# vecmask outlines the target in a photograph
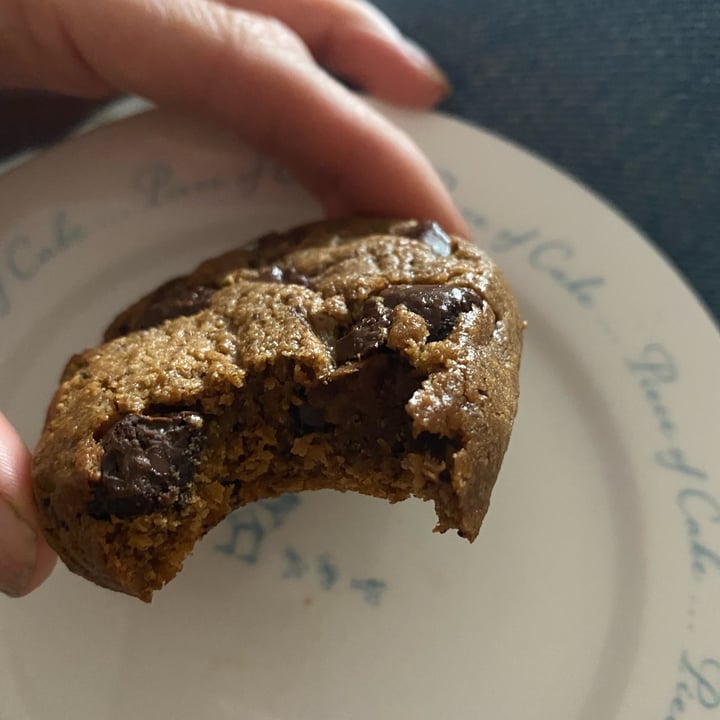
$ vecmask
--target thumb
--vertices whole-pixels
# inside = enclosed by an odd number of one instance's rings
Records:
[[[44,581],[53,569],[56,557],[39,531],[31,487],[29,452],[7,419],[0,413],[0,591],[14,597],[25,595]]]

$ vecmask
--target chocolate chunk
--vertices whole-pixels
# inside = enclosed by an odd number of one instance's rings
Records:
[[[391,310],[400,305],[404,305],[408,310],[421,316],[427,325],[429,334],[428,342],[443,340],[451,333],[460,314],[482,304],[482,298],[472,289],[447,285],[400,285],[387,287],[376,297],[369,298],[363,305],[361,319],[354,324],[347,333],[338,340],[335,347],[336,362],[341,363],[361,359],[385,344],[391,321]]]
[[[291,411],[297,427],[298,434],[302,435],[315,432],[323,432],[328,430],[330,426],[326,421],[322,409],[316,407],[304,401],[303,404],[291,407]]]
[[[133,311],[119,316],[107,330],[104,337],[104,341],[109,341],[135,331],[157,326],[167,320],[182,316],[189,316],[199,312],[208,307],[216,289],[202,285],[190,286],[185,285],[184,279],[177,279],[168,282],[156,291],[138,314]]]
[[[300,226],[284,232],[271,232],[261,237],[254,242],[249,247],[258,251],[258,256],[263,258],[263,263],[281,258],[296,249],[306,238],[306,232],[304,227]],[[260,267],[260,265],[254,263],[252,258],[249,264],[250,267]]]
[[[263,281],[290,284],[300,285],[307,288],[309,284],[309,279],[303,274],[299,272],[293,267],[281,267],[277,265],[273,265],[272,267],[264,271],[259,275],[259,279]]]
[[[361,319],[352,326],[346,335],[342,336],[337,342],[335,348],[336,362],[343,363],[354,360],[358,360],[385,344],[387,336],[387,331],[390,326],[390,313],[387,307],[377,298],[369,298],[363,305]]]
[[[423,221],[407,232],[407,237],[413,238],[418,240],[430,248],[434,254],[444,257],[451,255],[452,251],[452,243],[451,239],[440,226],[438,223],[431,221]]]
[[[188,316],[198,313],[208,307],[216,289],[204,286],[177,286],[173,287],[169,284],[151,303],[137,320],[132,330],[144,329],[156,326],[167,320],[182,316]]]
[[[88,508],[90,514],[97,519],[107,519],[112,516],[127,518],[151,513],[174,506],[181,506],[187,503],[201,448],[203,422],[200,415],[186,410],[164,416],[127,415],[120,419],[100,440],[104,453],[101,464],[101,480],[94,490],[93,497]]]
[[[408,310],[421,316],[427,325],[429,333],[428,341],[437,341],[445,339],[452,331],[460,313],[469,311],[475,306],[482,305],[482,298],[474,291],[468,288],[446,285],[399,285],[388,287],[379,294],[388,307],[392,308],[403,304]]]

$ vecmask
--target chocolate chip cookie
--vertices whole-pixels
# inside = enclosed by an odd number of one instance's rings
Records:
[[[511,290],[494,263],[473,244],[445,233],[436,223],[416,221],[358,220],[316,223],[273,235],[207,262],[188,275],[167,283],[122,313],[109,327],[103,344],[71,358],[51,405],[33,461],[34,490],[46,537],[70,569],[103,586],[147,600],[177,574],[195,542],[239,505],[289,492],[327,488],[364,493],[396,502],[412,496],[435,502],[438,532],[454,529],[471,541],[478,534],[511,432],[517,405],[522,325]]]

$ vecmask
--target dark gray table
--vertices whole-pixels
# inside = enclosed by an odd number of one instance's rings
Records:
[[[720,0],[436,0],[377,0],[376,4],[388,14],[402,30],[428,48],[450,77],[455,92],[441,108],[514,140],[559,165],[615,205],[673,261],[713,313],[720,320],[720,32]]]

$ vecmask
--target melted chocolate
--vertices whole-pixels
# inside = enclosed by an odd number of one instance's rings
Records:
[[[386,306],[393,308],[403,304],[409,311],[421,316],[427,325],[429,333],[428,342],[446,339],[452,331],[460,313],[469,311],[475,306],[482,305],[482,298],[474,291],[468,288],[446,285],[400,285],[388,287],[379,294]]]
[[[95,488],[89,507],[90,514],[97,519],[106,519],[112,516],[126,518],[147,514],[173,506],[181,506],[187,502],[198,461],[202,442],[202,418],[196,413],[184,411],[157,417],[138,415],[126,415],[107,431],[100,441],[104,451],[101,465],[101,481]]]
[[[452,250],[452,243],[451,239],[438,223],[431,221],[423,221],[406,233],[407,237],[413,238],[418,240],[430,248],[437,255],[443,257],[451,256]]]

